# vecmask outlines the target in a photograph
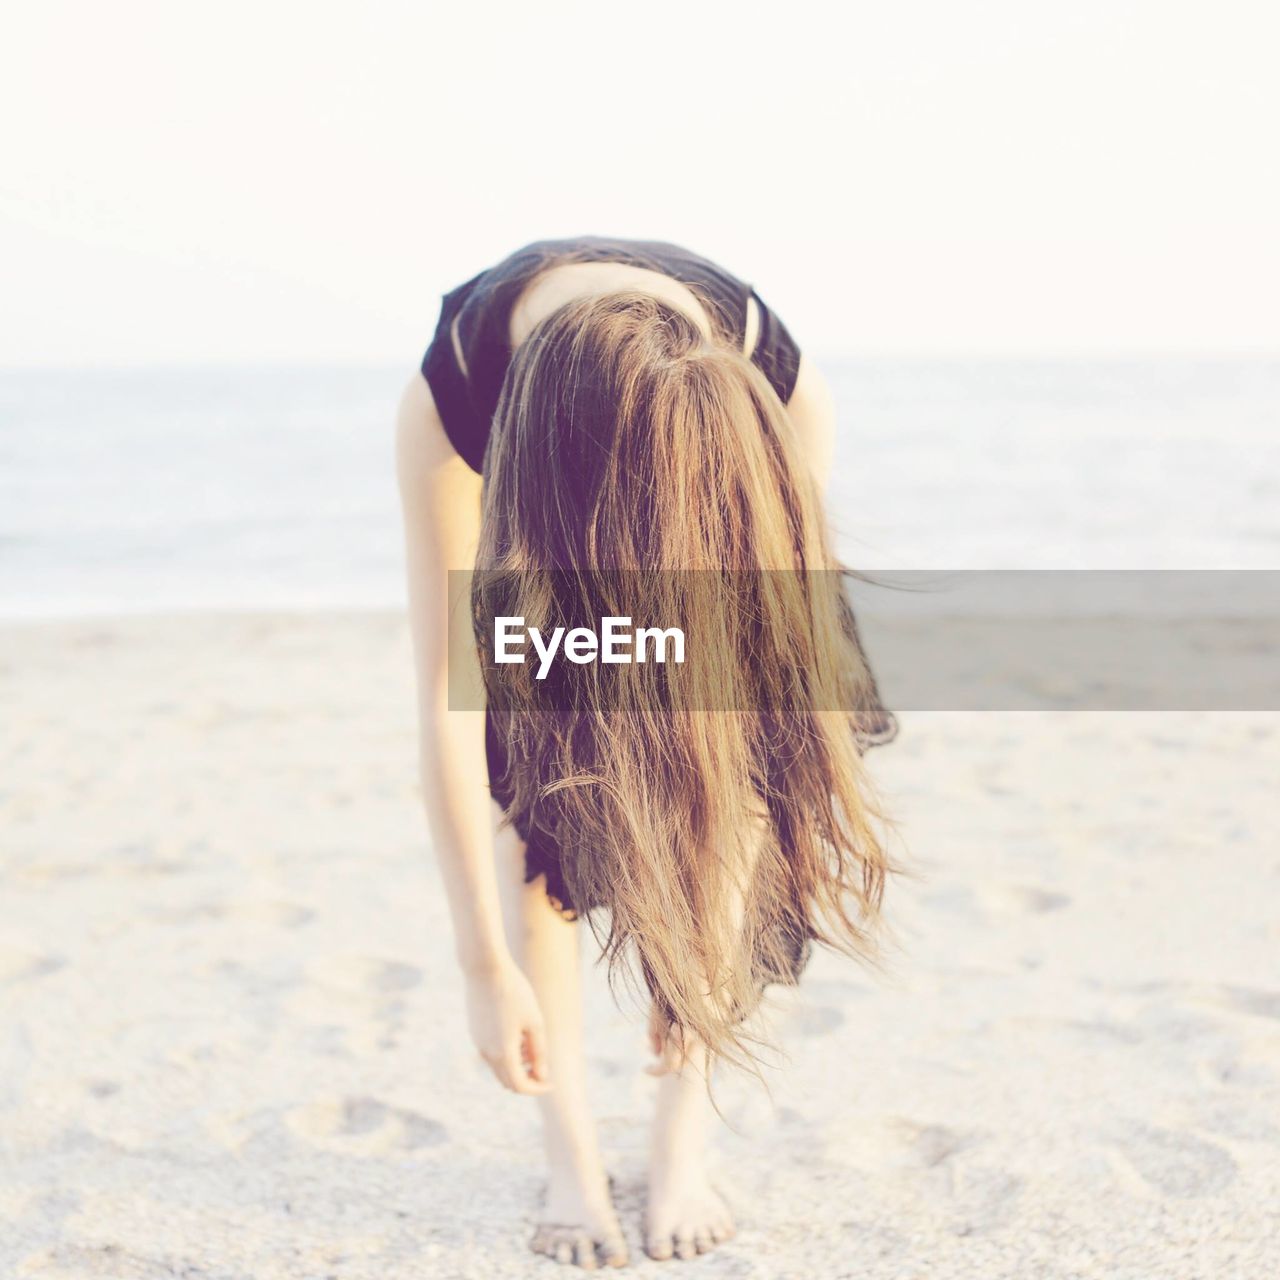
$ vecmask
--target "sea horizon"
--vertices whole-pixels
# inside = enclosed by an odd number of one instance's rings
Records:
[[[403,609],[403,565],[392,447],[394,408],[408,372],[400,366],[259,364],[0,369],[0,620],[179,613]],[[841,417],[827,508],[843,562],[863,571],[1010,569],[1280,569],[1280,358],[1204,353],[1196,356],[859,358],[823,362]]]

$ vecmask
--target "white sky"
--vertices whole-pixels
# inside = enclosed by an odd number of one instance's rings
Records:
[[[8,365],[253,361],[415,362],[434,325],[439,293],[532,238],[588,232],[673,239],[717,259],[753,282],[812,352],[976,353],[1280,350],[1280,90],[1277,5],[1270,3],[1099,0],[981,2],[536,4],[122,3],[25,3],[9,12],[0,60],[0,363]]]

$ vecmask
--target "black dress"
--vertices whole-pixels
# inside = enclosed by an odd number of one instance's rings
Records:
[[[493,419],[511,358],[510,323],[512,309],[534,277],[552,266],[573,262],[621,263],[658,272],[686,284],[703,305],[718,337],[740,349],[745,345],[750,299],[754,299],[759,319],[756,344],[750,355],[785,405],[795,389],[801,353],[781,320],[771,312],[752,287],[710,261],[676,245],[660,242],[586,236],[532,243],[445,294],[435,333],[422,361],[421,369],[431,391],[447,436],[463,460],[476,472],[482,472]],[[531,882],[545,874],[548,897],[570,919],[597,904],[575,902],[565,880],[557,849],[537,831],[519,830],[526,843],[526,879]],[[490,781],[495,800],[506,810],[511,798],[501,783],[506,771],[506,752],[490,717],[486,719],[486,746]],[[890,741],[897,727],[893,717],[880,704],[872,683],[873,704],[860,716],[866,729],[859,737],[864,746]],[[795,939],[794,979],[808,955],[808,940]],[[856,632],[850,611],[848,625]]]
[[[435,334],[421,364],[450,442],[473,470],[481,472],[492,421],[511,356],[509,329],[512,307],[535,276],[552,266],[568,262],[621,263],[658,272],[686,284],[705,306],[718,335],[741,348],[745,341],[749,301],[754,296],[759,315],[758,339],[751,356],[785,404],[794,392],[801,355],[791,335],[750,286],[697,254],[667,243],[590,237],[531,243],[445,295]]]

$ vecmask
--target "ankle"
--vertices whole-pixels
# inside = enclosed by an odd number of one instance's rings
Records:
[[[705,1170],[708,1162],[708,1148],[706,1135],[697,1131],[683,1131],[659,1128],[653,1134],[649,1150],[648,1164],[651,1177],[661,1177],[668,1180],[680,1180],[699,1177]]]
[[[547,1150],[548,1166],[551,1178],[558,1183],[572,1183],[584,1194],[608,1194],[608,1177],[598,1148],[548,1142]]]
[[[615,1211],[612,1198],[612,1191],[607,1175],[584,1174],[581,1170],[558,1166],[553,1163],[548,1170],[545,1205],[548,1212],[566,1215],[571,1218],[580,1213],[599,1219],[611,1218]]]

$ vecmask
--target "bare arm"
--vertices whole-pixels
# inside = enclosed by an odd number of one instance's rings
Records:
[[[505,1085],[520,1092],[538,1092],[545,1086],[541,1020],[535,1001],[515,963],[504,934],[494,857],[492,800],[489,789],[484,737],[485,712],[448,709],[450,628],[454,629],[453,659],[468,665],[455,673],[480,685],[467,599],[450,599],[449,569],[473,569],[480,527],[481,481],[460,458],[448,440],[427,383],[416,375],[402,394],[396,428],[396,464],[403,513],[410,617],[417,683],[421,781],[428,822],[449,903],[458,958],[468,983],[469,1016],[476,1044]]]
[[[802,355],[795,388],[786,406],[820,492],[825,493],[830,473],[834,451],[836,422],[835,405],[829,385],[817,365],[806,356]]]

